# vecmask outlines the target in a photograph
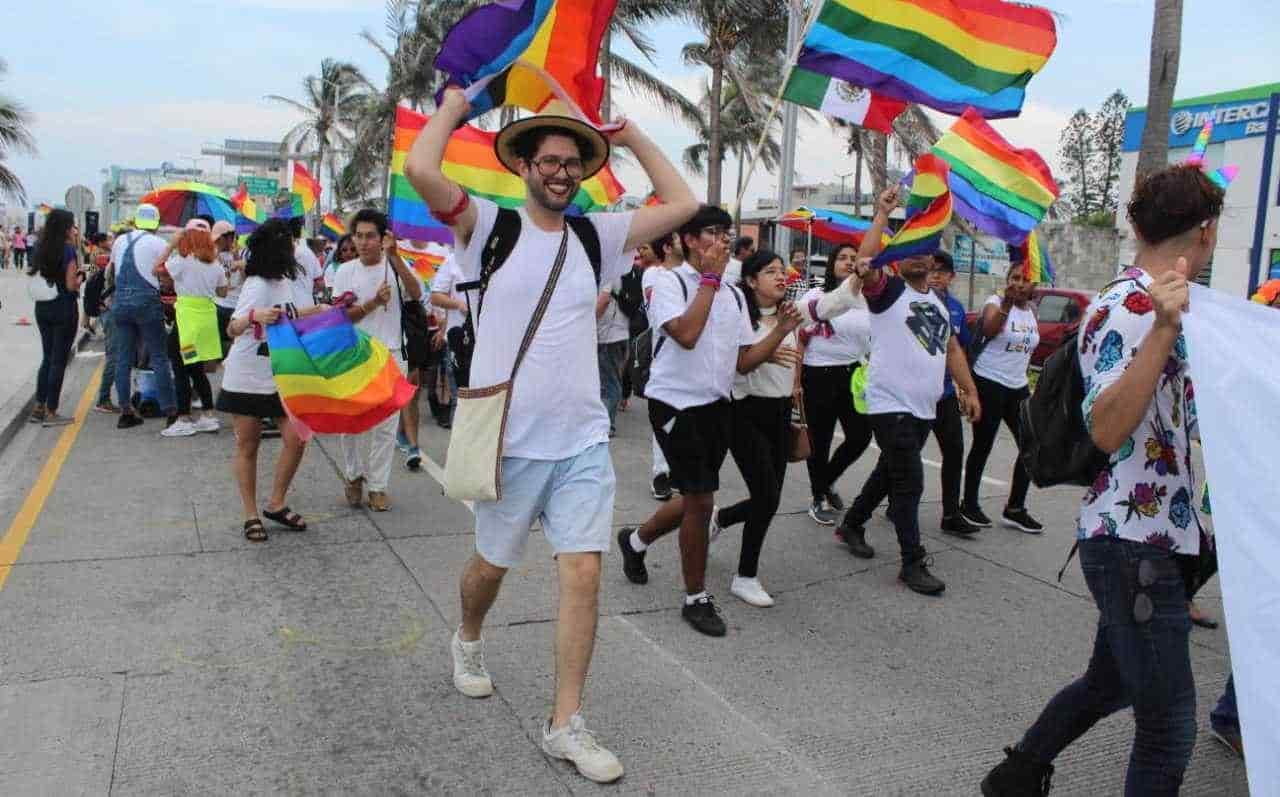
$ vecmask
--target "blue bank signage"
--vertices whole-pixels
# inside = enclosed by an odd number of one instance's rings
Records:
[[[1269,106],[1269,97],[1263,96],[1259,98],[1239,99],[1232,102],[1179,107],[1173,109],[1170,120],[1169,143],[1170,148],[1190,147],[1206,121],[1212,117],[1215,124],[1211,140],[1215,142],[1264,135],[1267,131],[1266,123]],[[1140,149],[1141,138],[1146,119],[1146,111],[1131,111],[1126,118],[1123,146],[1123,151],[1136,151]]]

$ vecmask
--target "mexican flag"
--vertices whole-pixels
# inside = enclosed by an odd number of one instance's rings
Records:
[[[792,71],[785,87],[783,98],[796,104],[815,109],[853,124],[887,134],[891,132],[892,121],[906,108],[906,103],[876,94],[867,89],[855,87],[839,79],[824,75],[796,66]]]

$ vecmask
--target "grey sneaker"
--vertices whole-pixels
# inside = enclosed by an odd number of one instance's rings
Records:
[[[552,731],[549,721],[544,725],[542,735],[542,748],[545,754],[551,757],[572,762],[582,776],[597,783],[610,783],[622,777],[624,771],[622,765],[613,753],[599,745],[590,731],[586,729],[581,713],[575,713],[565,727]]]
[[[492,695],[494,690],[492,681],[485,667],[483,657],[483,639],[472,642],[463,642],[456,630],[451,641],[451,650],[453,665],[453,682],[458,691],[470,698],[484,698]]]
[[[815,498],[812,502],[808,510],[808,514],[812,520],[820,525],[827,526],[835,526],[839,518],[839,513],[832,509],[825,498]]]

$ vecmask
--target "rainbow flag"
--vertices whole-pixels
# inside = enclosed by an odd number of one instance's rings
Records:
[[[576,116],[556,106],[559,99],[567,108],[576,105],[591,123],[600,124],[599,109],[604,91],[604,80],[596,75],[600,46],[615,9],[616,0],[511,0],[486,4],[468,13],[447,33],[435,61],[436,69],[449,75],[449,83],[465,88],[472,107],[470,119],[503,105],[516,105],[537,113],[553,112]]]
[[[237,235],[251,232],[259,226],[267,217],[264,211],[259,211],[254,200],[249,197],[247,187],[244,183],[240,183],[237,192],[230,197],[231,206],[238,212],[235,222]]]
[[[1052,266],[1047,247],[1036,231],[1032,230],[1028,235],[1022,245],[1013,247],[1013,260],[1023,262],[1023,273],[1027,280],[1033,284],[1054,284],[1056,276]]]
[[[293,166],[291,192],[293,199],[294,215],[299,216],[311,212],[320,198],[321,187],[319,183],[300,162],[294,161]]]
[[[341,218],[334,212],[328,212],[322,217],[320,229],[320,234],[332,241],[336,241],[347,232],[345,224]]]
[[[414,271],[423,282],[429,285],[439,268],[444,263],[445,255],[425,250],[415,248],[409,243],[402,241],[397,241],[397,253]]]
[[[447,145],[442,166],[443,173],[473,195],[487,198],[504,207],[518,207],[524,204],[526,187],[522,179],[508,171],[498,160],[494,150],[495,134],[466,125],[453,133]],[[431,215],[425,203],[417,194],[404,176],[404,163],[411,145],[430,117],[399,106],[397,112],[391,169],[390,224],[398,238],[451,244],[453,239],[448,229]],[[571,206],[583,213],[602,210],[619,199],[625,190],[607,166],[597,174],[583,182]]]
[[[1059,194],[1059,189],[1047,164],[1033,149],[1015,149],[974,110],[970,107],[932,148],[932,153],[945,160],[950,168],[949,184],[955,199],[955,212],[983,231],[1013,244],[1020,244],[1042,219]]]
[[[873,265],[881,266],[910,257],[930,255],[937,250],[942,233],[952,217],[952,194],[948,187],[948,167],[945,161],[933,154],[925,154],[916,160],[906,211],[907,221],[893,236],[878,256],[874,258]]]
[[[273,374],[281,399],[291,417],[315,432],[356,434],[366,431],[397,412],[413,397],[416,388],[405,379],[385,345],[354,326],[347,318],[344,308],[336,307],[327,311],[291,321],[283,320],[267,327],[267,339]]]
[[[778,223],[790,229],[806,232],[812,231],[813,237],[833,243],[849,243],[856,246],[861,244],[866,232],[872,226],[870,221],[828,209],[812,209],[803,206],[779,217]]]
[[[1020,115],[1027,83],[1044,65],[1056,47],[1056,28],[1052,14],[1043,8],[1000,0],[824,0],[818,17],[804,41],[797,67],[808,72],[831,76],[889,98],[916,103],[959,116],[971,105],[986,119]]]

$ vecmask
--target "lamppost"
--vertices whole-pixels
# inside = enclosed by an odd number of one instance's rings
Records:
[[[845,180],[854,174],[854,171],[846,174],[837,174],[841,182],[840,197],[843,199],[845,196]],[[855,209],[855,216],[857,212],[857,209]]]

